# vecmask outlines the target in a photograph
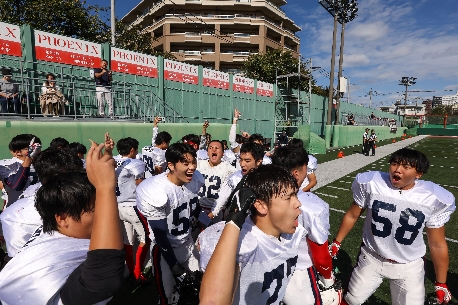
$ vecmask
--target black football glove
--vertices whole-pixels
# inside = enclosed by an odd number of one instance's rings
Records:
[[[228,209],[229,214],[226,218],[226,223],[233,222],[240,230],[246,218],[252,205],[256,199],[256,195],[252,189],[250,188],[243,187],[232,194],[228,201],[229,208]]]

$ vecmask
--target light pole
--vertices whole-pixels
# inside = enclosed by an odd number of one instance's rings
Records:
[[[111,0],[111,30],[112,46],[115,46],[116,42],[115,34],[116,30],[116,26],[115,11],[115,0]]]
[[[406,115],[406,108],[408,93],[408,87],[417,83],[416,82],[415,80],[418,78],[412,77],[402,77],[399,84],[397,85],[400,85],[405,86],[406,90],[405,88],[404,105],[404,121],[405,123]]]
[[[312,72],[314,69],[318,69],[322,67],[313,67],[312,64],[312,58],[310,58],[310,72],[308,86],[309,91],[308,89],[309,97],[309,107],[308,122],[311,128],[311,106],[312,100],[311,102],[312,86],[312,81],[311,83],[312,77]]]
[[[338,85],[338,91],[336,103],[336,119],[335,124],[338,126],[339,122],[340,96],[341,92],[344,92],[341,87],[342,69],[344,53],[344,38],[345,24],[355,19],[358,10],[356,0],[352,0],[350,3],[348,0],[341,0],[341,9],[338,16],[338,22],[342,24],[341,36],[341,40],[339,62]]]

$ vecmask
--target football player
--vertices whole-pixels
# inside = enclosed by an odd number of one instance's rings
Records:
[[[200,141],[199,146],[197,152],[197,159],[200,160],[204,160],[208,159],[207,150],[208,145],[211,141],[211,134],[207,133],[206,131],[209,126],[209,122],[206,120],[203,124],[202,129],[202,133],[200,137]]]
[[[93,144],[86,157],[87,171],[75,171],[55,174],[40,189],[37,193],[36,207],[43,221],[43,226],[35,231],[32,237],[16,256],[7,264],[0,274],[0,301],[4,304],[66,304],[70,305],[85,304],[106,304],[123,283],[124,255],[118,211],[115,194],[116,177],[111,154],[100,155],[104,144],[98,145]]]
[[[142,160],[146,165],[145,178],[148,178],[166,171],[167,168],[165,158],[165,152],[169,145],[172,138],[170,134],[166,131],[158,132],[158,124],[162,119],[159,117],[155,117],[154,122],[153,129],[152,146],[146,146],[142,148]]]
[[[145,163],[135,158],[138,152],[138,147],[139,143],[135,138],[128,137],[119,140],[116,145],[121,158],[115,158],[117,165],[116,172],[117,180],[116,195],[117,199],[125,252],[126,252],[126,264],[130,274],[130,278],[142,283],[146,281],[146,279],[142,272],[143,264],[149,249],[149,236],[148,225],[146,219],[138,210],[136,206],[136,187],[144,180],[145,168]],[[134,231],[136,232],[140,243],[137,248],[134,265],[133,251],[134,237]]]
[[[264,139],[262,135],[258,134],[253,134],[249,136],[248,141],[249,142],[251,142],[256,143],[260,145],[264,148]],[[269,157],[270,153],[266,153],[263,157],[262,164],[264,165],[273,163],[272,162],[270,156]]]
[[[41,142],[39,138],[31,134],[21,134],[14,137],[9,144],[9,149],[15,154],[13,158],[16,162],[10,164],[0,169],[1,177],[3,186],[7,194],[7,201],[4,208],[14,203],[25,189],[29,186],[38,182],[37,176],[34,169],[31,165],[32,159],[38,155],[41,150]]]
[[[155,280],[159,294],[160,304],[169,304],[173,302],[173,294],[175,285],[179,286],[184,280],[188,271],[198,271],[198,253],[195,252],[191,232],[190,220],[192,215],[199,219],[204,216],[208,220],[208,216],[202,211],[198,202],[197,193],[203,183],[203,177],[196,170],[196,152],[189,144],[175,143],[168,148],[165,155],[169,172],[146,179],[137,187],[137,206],[139,210],[147,219],[151,231],[150,238],[155,243],[152,249],[152,262]]]
[[[363,231],[363,242],[345,295],[343,304],[362,304],[372,295],[385,278],[389,279],[390,285],[392,304],[402,304],[417,305],[424,304],[425,298],[424,275],[424,259],[426,248],[422,234],[425,227],[432,262],[434,266],[436,278],[435,287],[437,298],[440,304],[447,303],[451,298],[451,294],[446,283],[449,260],[448,248],[445,238],[445,225],[456,208],[454,196],[440,186],[428,181],[418,180],[428,170],[429,162],[425,154],[412,149],[404,148],[392,153],[389,162],[389,174],[376,171],[357,174],[352,186],[354,202],[343,218],[336,236],[329,248],[332,256],[336,256],[342,242],[365,209],[367,210]]]
[[[283,299],[287,285],[294,271],[298,257],[299,245],[306,232],[298,222],[300,203],[296,195],[298,190],[297,183],[293,176],[283,168],[272,165],[264,165],[247,174],[243,187],[234,194],[235,204],[231,199],[230,213],[225,222],[220,222],[204,230],[199,236],[199,244],[201,256],[200,267],[205,270],[200,293],[200,304],[247,304],[252,305],[279,304]],[[250,209],[251,215],[246,217]]]
[[[252,169],[259,167],[261,165],[264,152],[262,146],[256,143],[244,143],[240,150],[240,162],[241,170],[237,171],[232,174],[223,182],[217,198],[215,205],[212,210],[210,216],[217,216],[221,211],[230,195],[235,188],[242,179],[242,177],[246,174]]]
[[[219,197],[219,193],[222,183],[226,181],[228,177],[236,171],[236,169],[228,163],[222,162],[223,152],[223,146],[221,142],[213,139],[208,145],[207,150],[208,160],[198,160],[197,168],[203,176],[205,180],[205,183],[199,191],[199,201],[202,208],[207,213],[210,218],[214,217],[211,211],[216,206],[216,201]]]
[[[67,147],[67,151],[68,151],[73,154],[75,154],[82,160],[83,164],[84,168],[85,166],[85,157],[84,157],[87,152],[87,150],[86,146],[80,143],[76,142],[71,142]]]
[[[300,189],[305,192],[309,192],[317,183],[315,172],[317,168],[317,160],[314,156],[310,155],[308,155],[309,160],[307,166],[307,175],[304,180],[300,186]],[[288,145],[296,147],[303,148],[303,141],[299,139],[295,138],[293,138]]]
[[[329,205],[312,193],[304,192],[299,188],[298,197],[301,204],[300,210],[299,223],[304,227],[307,232],[300,244],[296,269],[287,287],[285,296],[283,300],[284,304],[289,305],[305,305],[322,304],[317,281],[319,279],[326,290],[333,285],[335,280],[332,274],[332,259],[328,252],[329,218]],[[272,164],[278,165],[283,167],[289,171],[300,185],[307,175],[308,153],[301,147],[286,146],[277,148],[272,156]]]
[[[83,163],[76,155],[72,154],[65,150],[48,148],[40,153],[33,161],[33,165],[35,169],[39,182],[28,187],[14,204],[14,208],[7,208],[0,215],[0,221],[1,221],[9,257],[14,257],[26,243],[38,227],[42,225],[42,221],[38,212],[34,206],[37,192],[41,185],[46,183],[52,176],[58,173],[75,170],[83,170]]]

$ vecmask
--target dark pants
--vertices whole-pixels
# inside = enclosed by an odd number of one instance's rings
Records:
[[[18,97],[12,99],[8,99],[4,97],[0,97],[1,111],[1,113],[8,113],[8,103],[11,101],[14,107],[14,111],[16,114],[20,114],[21,112],[21,105],[20,101]]]
[[[375,155],[375,141],[370,141],[369,144],[369,149],[370,147],[372,150],[372,155]],[[367,152],[368,154],[369,150],[368,148],[368,152]]]
[[[370,147],[369,146],[369,142],[367,141],[366,140],[363,144],[363,154],[367,156],[369,155],[369,151]]]

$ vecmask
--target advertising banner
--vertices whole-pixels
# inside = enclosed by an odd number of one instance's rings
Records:
[[[198,84],[198,66],[195,66],[180,62],[172,61],[173,60],[164,59],[164,78],[167,80],[193,84]]]
[[[234,76],[233,81],[233,90],[235,91],[252,94],[254,93],[254,80],[252,79],[246,78],[239,76]]]
[[[274,93],[274,89],[273,84],[268,83],[260,81],[258,81],[257,84],[257,95],[271,97],[273,97]]]
[[[22,56],[21,42],[20,37],[20,30],[19,26],[7,24],[7,23],[0,22],[0,54],[3,54],[13,56]]]
[[[72,65],[94,68],[100,67],[101,57],[101,45],[73,38],[57,35],[36,30],[34,31],[35,41],[35,51],[37,60],[41,60]]]
[[[227,73],[222,72],[214,70],[204,68],[203,71],[203,84],[204,86],[216,88],[228,90],[229,88],[229,74]]]
[[[112,71],[143,76],[158,78],[157,57],[134,52],[116,48],[112,46],[111,51],[111,64],[110,66]]]

